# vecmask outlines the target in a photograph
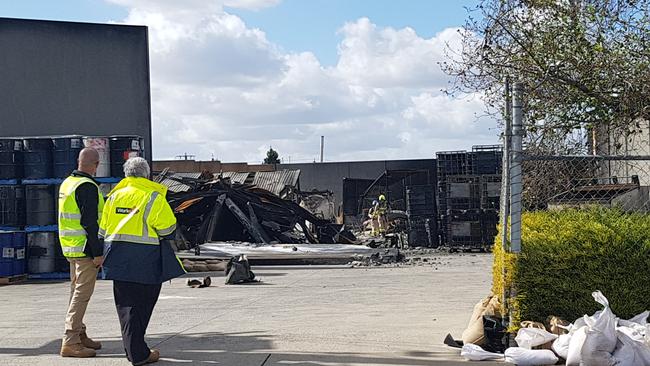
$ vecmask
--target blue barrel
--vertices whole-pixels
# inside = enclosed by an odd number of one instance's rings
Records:
[[[26,225],[31,226],[43,226],[56,225],[57,223],[56,207],[54,194],[55,186],[51,185],[25,185],[26,217]]]
[[[15,231],[13,237],[13,244],[15,257],[14,266],[14,275],[20,275],[25,274],[27,270],[26,262],[26,247],[27,243],[26,234],[24,231]]]
[[[53,178],[53,142],[51,138],[30,138],[23,140],[24,146],[24,150],[23,154],[24,162],[23,166],[24,170],[24,178],[29,179],[34,179]]]
[[[58,238],[58,234],[55,232],[31,232],[27,234],[27,269],[29,274],[51,273],[56,271],[56,246],[59,245]]]
[[[8,277],[14,275],[14,271],[15,253],[13,245],[13,232],[7,231],[0,231],[0,277]]]
[[[19,185],[0,185],[0,226],[20,227],[25,225],[25,195],[24,187]]]
[[[64,178],[70,175],[71,172],[77,168],[77,161],[79,153],[83,147],[82,136],[64,136],[53,138],[54,153],[53,162],[54,160],[53,173],[55,178]]]
[[[23,172],[23,142],[19,139],[0,139],[0,179],[4,180],[11,179],[18,179],[22,178]]]
[[[130,158],[135,157],[144,157],[143,150],[142,139],[138,136],[110,136],[110,150],[111,172],[111,177],[124,177],[123,168],[124,162]]]

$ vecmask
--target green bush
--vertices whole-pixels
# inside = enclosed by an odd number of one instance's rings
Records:
[[[517,295],[508,302],[513,314],[513,327],[517,327],[521,320],[544,321],[548,315],[557,315],[571,322],[585,314],[593,314],[599,307],[590,294],[599,289],[608,299],[615,314],[622,318],[629,318],[650,308],[650,214],[628,213],[615,209],[593,207],[586,210],[569,209],[558,211],[544,211],[525,213],[522,218],[522,253],[517,256],[504,252],[498,234],[494,250],[493,294],[502,294],[504,288],[515,288]],[[502,270],[505,266],[507,274],[504,279]]]

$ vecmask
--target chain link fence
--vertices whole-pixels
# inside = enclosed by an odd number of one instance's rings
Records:
[[[650,122],[641,121],[621,129],[589,127],[571,131],[568,138],[566,131],[545,131],[553,136],[537,139],[527,130],[521,114],[523,91],[520,84],[515,84],[504,130],[503,162],[500,210],[501,231],[498,242],[503,244],[495,258],[495,292],[500,294],[511,318],[506,323],[549,315],[562,314],[572,317],[585,312],[591,306],[590,291],[601,290],[609,294],[622,312],[629,315],[646,305],[636,303],[637,297],[644,298],[643,289],[634,280],[638,275],[638,269],[645,266],[650,243]],[[554,143],[538,144],[547,138]],[[520,256],[522,245],[526,255]]]

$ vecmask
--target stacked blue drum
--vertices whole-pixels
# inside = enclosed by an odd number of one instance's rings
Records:
[[[67,135],[59,136],[0,137],[0,249],[2,253],[0,260],[0,278],[21,275],[27,273],[33,278],[65,278],[68,274],[68,264],[62,254],[57,235],[57,203],[60,184],[76,169],[79,152],[85,147],[92,147],[99,152],[100,160],[96,176],[103,192],[108,192],[113,184],[118,183],[123,176],[122,165],[128,158],[137,156],[144,157],[144,148],[143,139],[139,136],[100,136]]]
[[[0,231],[0,277],[9,277],[22,275],[26,273],[26,233],[23,231]]]

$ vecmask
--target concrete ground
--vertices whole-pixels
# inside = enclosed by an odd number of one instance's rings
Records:
[[[341,267],[260,267],[255,269],[262,283],[225,287],[222,277],[213,278],[213,287],[197,289],[187,287],[183,278],[164,285],[148,331],[148,345],[161,349],[161,365],[185,364],[246,366],[277,365],[465,365],[457,351],[442,344],[445,334],[451,333],[458,338],[466,325],[474,304],[489,292],[491,281],[491,256],[485,254],[444,255],[423,266],[354,268]],[[111,282],[99,280],[85,319],[90,336],[102,342],[104,346],[95,359],[65,359],[58,356],[69,287],[67,282],[50,283],[36,282],[0,287],[0,365],[130,365],[123,355],[119,325],[113,303]]]

